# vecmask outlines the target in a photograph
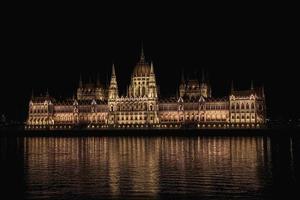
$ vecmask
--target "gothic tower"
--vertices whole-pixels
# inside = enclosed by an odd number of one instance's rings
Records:
[[[149,87],[148,91],[149,89],[148,96],[150,98],[157,98],[157,88],[155,76],[154,71],[153,63],[151,62],[150,74],[149,79]]]
[[[117,124],[117,120],[116,115],[117,105],[116,101],[118,97],[118,87],[116,77],[114,63],[112,66],[112,70],[111,79],[108,91],[108,107],[109,111],[108,116],[108,124]]]
[[[113,63],[112,68],[111,80],[110,82],[108,94],[108,99],[111,100],[115,100],[118,96],[118,88],[115,72],[115,68]]]
[[[200,93],[201,93],[200,95],[206,98],[211,97],[211,89],[209,84],[205,77],[205,74],[203,69],[202,72],[202,76],[200,88]]]

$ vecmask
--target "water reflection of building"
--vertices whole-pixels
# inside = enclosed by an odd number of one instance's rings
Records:
[[[24,138],[24,144],[25,166],[29,189],[36,185],[40,187],[61,184],[68,190],[73,190],[74,194],[84,188],[86,193],[116,196],[120,196],[123,191],[145,194],[151,196],[156,196],[165,189],[181,192],[175,188],[181,188],[188,191],[200,191],[209,188],[221,188],[224,181],[231,182],[229,188],[242,187],[249,191],[263,187],[265,183],[260,175],[265,176],[265,171],[271,169],[270,139],[261,137],[201,137],[193,138],[171,137],[153,137],[149,138],[135,137],[110,137],[90,138]]]
[[[119,96],[117,79],[114,65],[112,69],[111,79],[108,88],[105,88],[98,77],[96,83],[89,82],[84,84],[80,76],[79,86],[77,90],[77,97],[73,97],[72,99],[58,100],[47,95],[40,97],[32,97],[29,103],[28,119],[26,128],[30,129],[35,128],[67,129],[77,125],[81,125],[92,128],[129,128],[143,128],[147,127],[166,128],[176,128],[187,125],[200,128],[226,128],[256,127],[265,123],[265,97],[263,87],[259,88],[254,88],[252,84],[250,89],[245,91],[237,91],[232,87],[230,94],[226,97],[219,99],[212,97],[212,90],[208,80],[202,74],[202,80],[192,79],[187,80],[183,77],[178,89],[179,95],[168,98],[162,98],[159,92],[159,86],[156,81],[154,66],[152,62],[147,62],[142,50],[141,56],[133,71],[130,84],[125,95]]]

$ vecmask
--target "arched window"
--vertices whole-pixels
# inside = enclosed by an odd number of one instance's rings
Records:
[[[237,109],[241,108],[239,107],[239,103],[236,104],[236,109]]]
[[[241,105],[241,109],[244,109],[244,104],[242,103]]]
[[[136,92],[136,96],[140,96],[140,87],[137,87]]]
[[[182,110],[182,105],[179,105],[179,110]]]
[[[246,105],[246,109],[249,109],[249,104],[247,103]]]
[[[114,109],[112,105],[111,107],[111,111],[114,111]]]
[[[251,104],[251,109],[254,109],[254,103]]]
[[[150,111],[154,110],[153,109],[153,106],[151,104],[150,106]]]

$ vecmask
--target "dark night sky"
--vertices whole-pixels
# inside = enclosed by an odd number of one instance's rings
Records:
[[[295,62],[296,53],[295,32],[296,28],[293,23],[291,14],[282,13],[277,11],[272,13],[265,9],[246,11],[204,14],[199,11],[152,9],[135,12],[131,10],[119,12],[113,9],[108,11],[103,8],[97,11],[73,12],[61,11],[17,12],[10,12],[5,18],[2,27],[1,46],[2,50],[1,69],[1,96],[0,113],[5,113],[10,119],[25,120],[28,102],[32,88],[36,94],[44,93],[48,87],[50,94],[56,96],[71,96],[77,86],[80,72],[88,80],[89,75],[95,77],[98,72],[104,84],[109,75],[112,61],[116,66],[116,70],[120,92],[125,91],[125,86],[129,83],[130,75],[139,56],[141,41],[143,41],[145,54],[149,61],[153,60],[158,82],[161,88],[161,93],[167,95],[176,93],[182,69],[191,75],[205,67],[209,74],[214,96],[223,96],[227,94],[231,80],[241,89],[248,89],[252,78],[257,86],[264,83],[266,92],[268,114],[272,116],[299,116],[298,83],[296,68],[300,64]]]

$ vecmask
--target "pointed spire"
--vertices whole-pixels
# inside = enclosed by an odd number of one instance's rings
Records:
[[[112,67],[112,71],[111,75],[110,86],[114,86],[117,87],[117,81],[116,80],[115,67],[113,63]]]
[[[82,79],[82,75],[80,73],[79,82],[79,87],[82,88],[83,84]]]
[[[118,95],[118,88],[115,72],[115,68],[113,63],[112,67],[111,80],[110,79],[109,91],[108,93],[109,99],[115,99]]]
[[[150,74],[154,74],[154,70],[153,63],[151,60],[151,63]]]
[[[253,80],[251,80],[251,90],[254,90],[254,87]]]
[[[140,60],[143,61],[145,60],[144,52],[143,45],[143,41],[141,44],[141,49]]]
[[[113,62],[112,67],[112,76],[115,76],[115,67]]]

